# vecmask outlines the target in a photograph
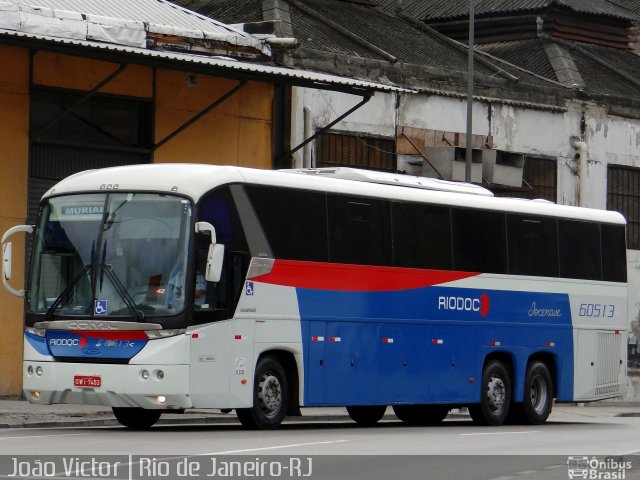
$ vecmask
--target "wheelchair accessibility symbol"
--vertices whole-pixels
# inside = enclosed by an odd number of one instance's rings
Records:
[[[97,315],[107,315],[108,311],[108,300],[96,300],[95,303],[94,310],[94,314]]]
[[[254,295],[254,283],[250,281],[247,281],[246,284],[246,295],[251,296],[249,295]]]

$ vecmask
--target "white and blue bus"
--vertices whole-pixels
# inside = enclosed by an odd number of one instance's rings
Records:
[[[128,428],[147,428],[164,413],[194,408],[234,409],[245,428],[276,429],[287,415],[300,414],[300,406],[343,406],[359,424],[375,424],[390,405],[399,419],[410,424],[433,424],[443,420],[451,408],[466,406],[476,424],[500,425],[505,422],[545,423],[554,402],[586,402],[622,395],[626,381],[627,307],[625,220],[619,213],[557,205],[544,201],[497,198],[479,186],[344,168],[291,171],[267,171],[225,166],[153,164],[86,171],[64,179],[43,196],[37,225],[13,227],[3,236],[3,281],[9,291],[26,297],[23,388],[28,401],[39,404],[75,403],[111,406],[117,419]],[[11,235],[22,230],[35,233],[26,290],[11,288]]]

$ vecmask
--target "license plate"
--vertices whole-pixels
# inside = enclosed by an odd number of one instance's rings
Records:
[[[96,388],[101,386],[101,376],[83,376],[76,375],[74,378],[74,387]]]

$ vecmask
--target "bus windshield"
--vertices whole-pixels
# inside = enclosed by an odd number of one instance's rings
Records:
[[[48,199],[43,205],[34,248],[27,308],[29,313],[44,314],[47,320],[58,319],[62,316],[105,317],[116,316],[141,322],[146,316],[163,315],[175,315],[184,309],[184,291],[191,218],[191,203],[185,199],[164,194],[109,193],[60,196]]]

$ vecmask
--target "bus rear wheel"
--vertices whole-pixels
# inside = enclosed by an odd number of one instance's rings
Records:
[[[436,425],[442,422],[449,412],[449,407],[444,405],[395,405],[393,408],[395,414],[400,420],[410,425]]]
[[[376,405],[372,406],[349,406],[345,408],[352,420],[362,426],[370,426],[374,425],[383,417],[387,407],[386,405]]]
[[[248,429],[258,429],[262,430],[277,429],[284,419],[288,410],[290,398],[289,387],[285,371],[276,357],[272,356],[266,356],[259,359],[256,369],[254,384],[253,407],[240,409],[236,409],[236,413],[242,425]]]
[[[152,410],[140,408],[114,407],[112,409],[114,415],[120,424],[131,429],[141,430],[150,428],[152,426],[157,422],[160,417],[162,412],[158,410]]]
[[[480,403],[469,405],[469,412],[474,423],[480,425],[498,426],[503,424],[507,417],[512,397],[512,384],[508,370],[503,363],[497,360],[492,360],[484,367],[482,377]]]
[[[545,423],[552,409],[553,395],[553,384],[549,370],[543,362],[535,361],[530,364],[525,375],[525,380],[524,397],[522,406],[524,415],[526,422],[532,425],[537,425]]]

